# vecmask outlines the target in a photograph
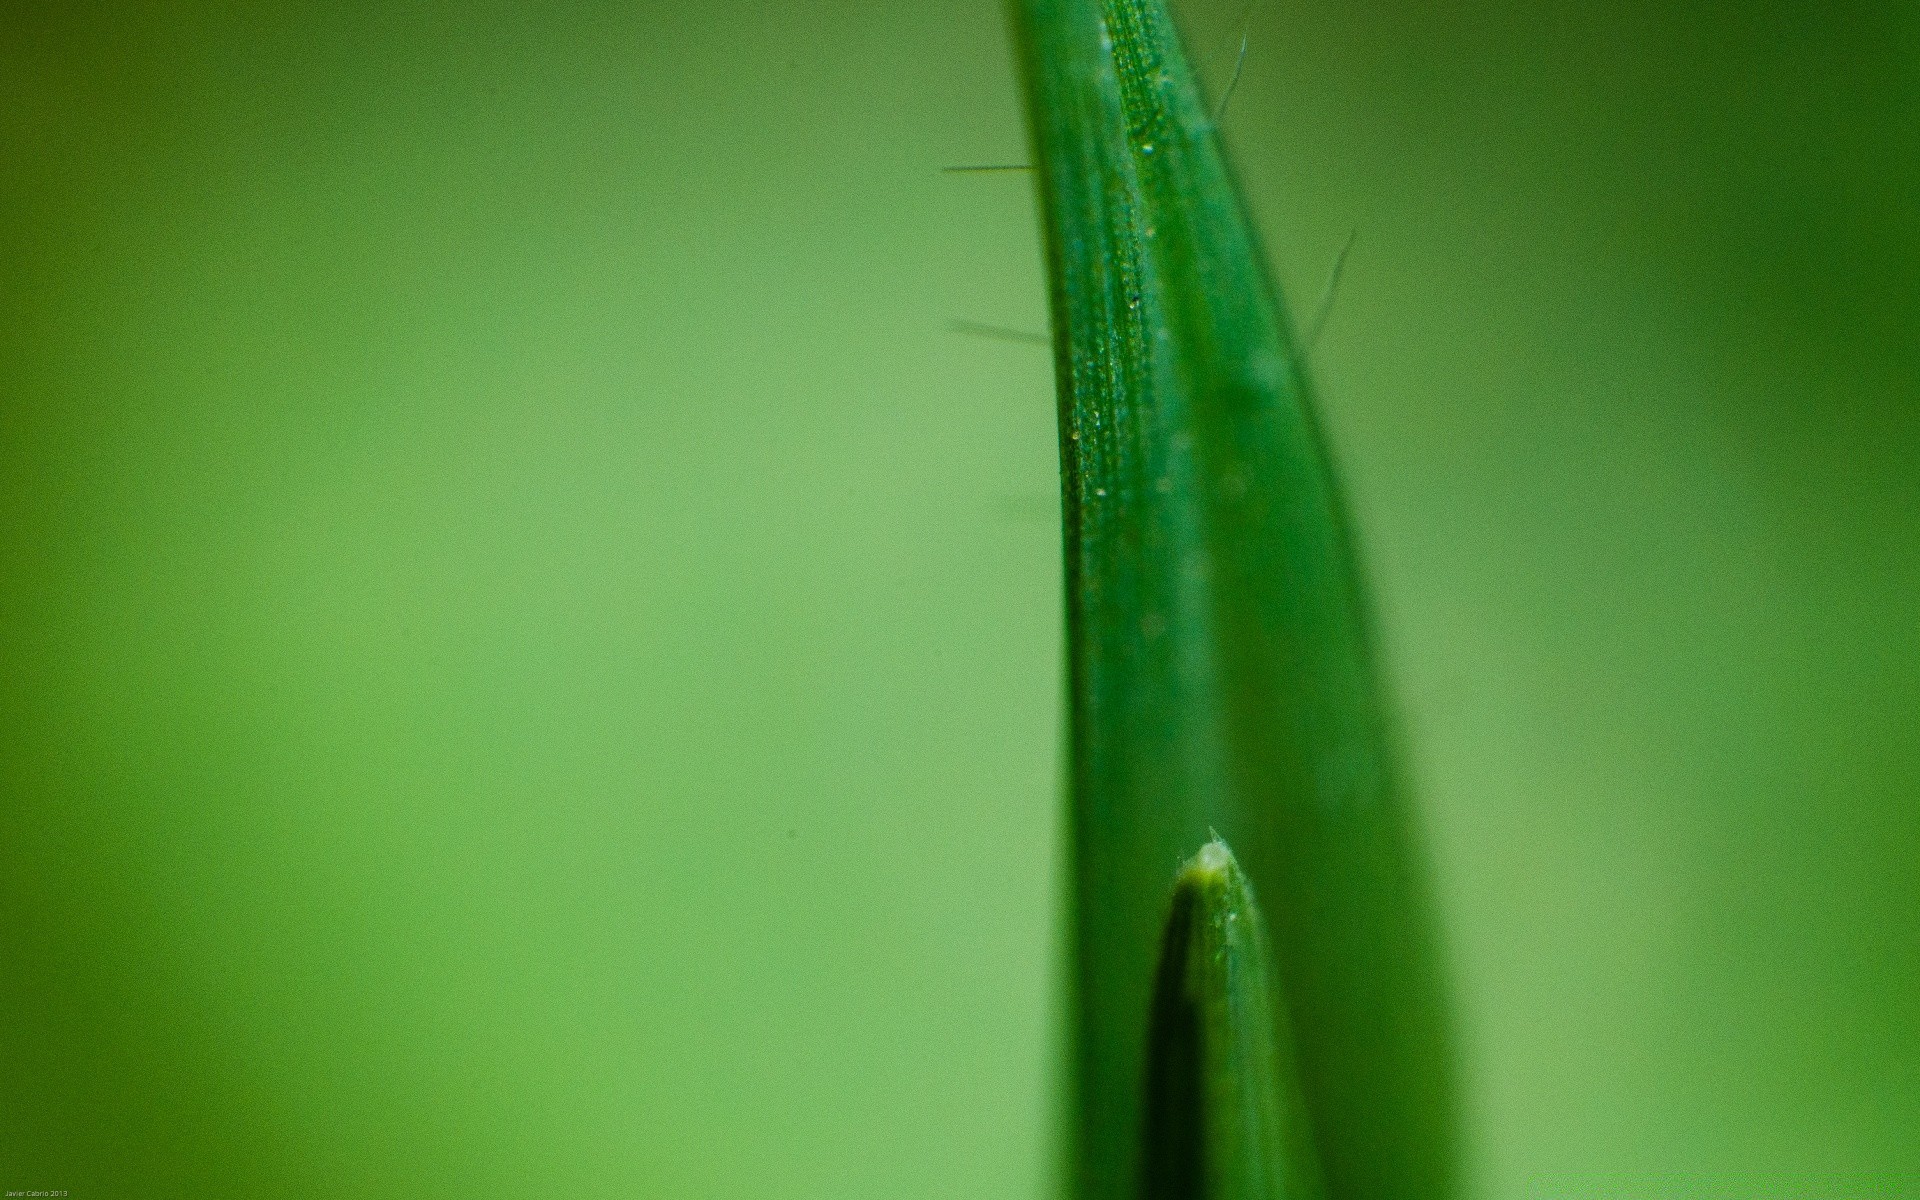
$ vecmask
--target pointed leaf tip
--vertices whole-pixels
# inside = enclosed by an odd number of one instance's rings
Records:
[[[1277,1039],[1287,1027],[1268,952],[1265,929],[1249,883],[1227,844],[1217,838],[1203,846],[1179,873],[1170,902],[1148,1032],[1145,1118],[1142,1129],[1140,1176],[1142,1200],[1319,1200],[1324,1194],[1290,1048]]]

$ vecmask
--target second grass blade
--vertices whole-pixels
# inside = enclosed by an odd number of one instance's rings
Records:
[[[1289,983],[1289,1012],[1276,1016],[1276,1037],[1292,1039],[1329,1193],[1338,1200],[1441,1200],[1452,1192],[1452,1091],[1432,936],[1392,763],[1345,520],[1287,324],[1161,0],[1011,0],[1025,73],[1047,242],[1061,410],[1068,613],[1077,1191],[1082,1200],[1135,1200],[1146,1018],[1164,885],[1171,867],[1214,826],[1233,844],[1268,908],[1275,956]]]
[[[1288,1044],[1276,1036],[1281,1009],[1264,924],[1247,880],[1226,844],[1211,841],[1187,864],[1176,881],[1166,925],[1148,1035],[1146,1109],[1143,1140],[1141,1200],[1319,1200],[1324,1195]]]

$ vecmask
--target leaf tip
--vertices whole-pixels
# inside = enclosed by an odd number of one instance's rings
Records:
[[[1227,886],[1241,873],[1239,865],[1229,846],[1217,833],[1213,833],[1210,841],[1203,845],[1197,853],[1184,864],[1178,876],[1176,886],[1183,888],[1191,887],[1213,891]]]

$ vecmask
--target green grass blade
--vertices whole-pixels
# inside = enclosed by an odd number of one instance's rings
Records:
[[[1224,841],[1208,843],[1180,873],[1169,908],[1149,1025],[1141,1200],[1317,1200],[1324,1195],[1287,1044],[1276,1039],[1278,1004],[1266,933],[1248,881]]]
[[[1069,649],[1076,1189],[1082,1200],[1132,1200],[1136,1190],[1146,1017],[1165,874],[1213,826],[1232,842],[1268,907],[1276,960],[1290,982],[1282,1038],[1291,1037],[1329,1191],[1337,1200],[1438,1199],[1453,1191],[1452,1085],[1430,923],[1394,772],[1345,521],[1291,334],[1161,0],[1011,0],[1026,82],[1048,253],[1061,413]]]

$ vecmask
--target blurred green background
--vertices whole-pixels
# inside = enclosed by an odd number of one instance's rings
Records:
[[[512,1188],[671,1198],[1046,1197],[1052,1182],[1060,587],[1050,366],[1042,348],[954,333],[953,321],[1046,327],[1029,181],[938,170],[1026,155],[1000,10],[992,3],[621,3],[0,5],[0,1186],[122,1197],[490,1194]],[[1226,130],[1283,286],[1308,313],[1349,230],[1357,235],[1314,366],[1373,579],[1457,987],[1474,1197],[1920,1196],[1920,5],[1276,1],[1259,6]],[[1243,8],[1196,0],[1182,8],[1204,76],[1226,77]]]

